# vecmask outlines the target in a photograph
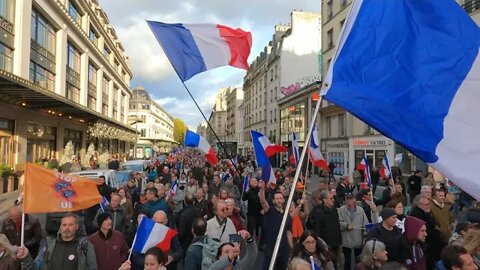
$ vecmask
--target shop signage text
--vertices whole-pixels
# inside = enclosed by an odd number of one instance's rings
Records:
[[[327,144],[327,148],[346,148],[350,147],[348,145],[348,143],[330,143],[332,144]]]
[[[385,146],[387,145],[387,141],[385,140],[375,140],[357,139],[353,139],[353,145],[356,146]]]
[[[299,79],[299,81],[286,87],[283,86],[280,88],[280,92],[286,96],[292,95],[293,94],[300,90],[300,89],[317,81],[319,81],[321,80],[321,76],[317,75],[319,76],[312,76],[306,77]]]

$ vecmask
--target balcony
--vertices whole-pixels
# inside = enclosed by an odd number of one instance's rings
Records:
[[[480,10],[480,0],[466,0],[464,4],[462,6],[466,12],[470,14],[476,11]]]

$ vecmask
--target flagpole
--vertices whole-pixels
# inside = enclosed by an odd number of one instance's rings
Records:
[[[129,261],[131,257],[132,251],[133,253],[133,248],[136,242],[138,231],[138,225],[139,227],[142,221],[145,216],[143,215],[142,214],[139,224],[138,222],[137,230],[134,237],[131,247],[128,258],[127,260]]]
[[[290,191],[290,192],[285,209],[280,227],[274,248],[271,260],[269,266],[268,270],[273,270],[274,268],[280,244],[288,215],[289,215],[289,211],[295,191],[295,187],[298,180],[305,155],[306,155],[307,147],[304,147],[301,155],[299,159],[299,163],[296,170],[292,185],[293,188]],[[318,100],[313,114],[308,131],[304,141],[304,145],[306,146],[309,144],[313,130],[314,125],[319,111],[321,102],[323,98],[320,96]]]
[[[308,155],[307,158],[306,170],[305,174],[304,185],[303,194],[305,194],[307,182],[308,176],[309,176],[308,173],[310,161],[310,157]]]
[[[240,172],[230,156],[223,144],[220,140],[218,136],[208,120],[191,93],[189,89],[185,84],[185,83],[181,78],[177,70],[170,59],[168,55],[168,54],[165,53],[166,56],[178,77],[182,83],[182,84],[193,101],[199,111],[214,135],[223,150],[227,156],[227,157],[232,163],[232,164],[237,172]],[[161,47],[164,52],[166,51],[163,46],[162,42],[157,38],[156,38]],[[152,32],[154,32],[150,25],[149,23],[150,29],[151,27]]]
[[[25,214],[23,210],[22,212],[22,218],[21,233],[21,237],[20,246],[24,246],[24,241],[25,229],[24,231],[25,225]]]

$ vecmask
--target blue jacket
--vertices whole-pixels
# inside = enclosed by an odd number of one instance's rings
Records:
[[[152,218],[154,213],[158,211],[158,210],[162,210],[166,213],[170,212],[168,206],[166,202],[163,198],[161,198],[154,201],[148,201],[142,206],[142,210],[146,211],[147,214],[149,218]]]

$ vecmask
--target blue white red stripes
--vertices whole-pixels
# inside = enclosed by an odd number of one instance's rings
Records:
[[[267,153],[267,148],[271,147],[272,145],[266,137],[262,133],[252,130],[251,131],[252,142],[257,163],[258,167],[262,167],[262,180],[270,182],[276,183],[276,178]],[[272,149],[274,148],[269,148]]]
[[[308,150],[312,164],[318,167],[322,168],[326,170],[329,170],[328,165],[321,152],[320,145],[320,141],[317,127],[314,125],[311,135],[311,137],[309,145]]]
[[[228,65],[243,69],[248,69],[248,58],[252,44],[252,38],[251,33],[238,28],[234,29],[227,26],[215,24],[170,24],[152,21],[147,21],[150,27],[181,80],[185,81],[197,74],[218,67]]]
[[[216,155],[215,151],[208,142],[202,137],[200,135],[189,130],[187,130],[185,137],[185,143],[184,141],[185,146],[194,147],[205,153],[205,156],[208,162],[213,165],[217,163],[218,162],[218,158]]]
[[[480,156],[478,135],[480,131],[480,107],[477,103],[480,98],[480,61],[479,53],[480,41],[480,29],[460,5],[453,0],[412,0],[392,1],[356,0],[353,4],[325,79],[323,93],[325,99],[342,107],[380,132],[403,146],[424,161],[432,165],[445,176],[451,179],[472,196],[480,200],[480,188],[475,179]]]
[[[291,135],[292,153],[290,159],[290,160],[293,166],[294,165],[298,164],[299,158],[300,156],[299,151],[299,147],[298,143],[297,136],[294,131],[293,133],[292,131]]]
[[[391,178],[391,169],[389,160],[387,155],[386,153],[382,161],[382,167],[380,171],[380,176],[383,178]]]
[[[132,249],[137,252],[141,253],[145,253],[149,248],[153,247],[157,247],[163,251],[167,253],[170,251],[172,239],[176,236],[177,232],[171,229],[164,225],[157,223],[150,219],[144,216],[141,220],[136,233],[135,238]]]

